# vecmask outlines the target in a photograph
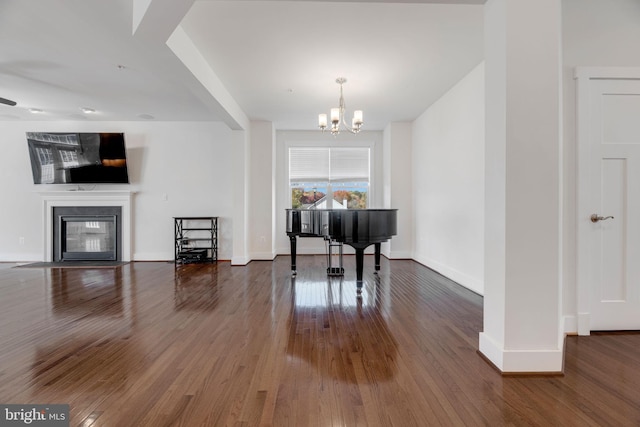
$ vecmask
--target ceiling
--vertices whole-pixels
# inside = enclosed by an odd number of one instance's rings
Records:
[[[227,120],[218,97],[206,84],[197,79],[165,43],[178,24],[221,84],[249,120],[272,121],[277,129],[316,130],[318,114],[337,106],[339,91],[335,78],[345,76],[344,94],[348,116],[355,108],[364,110],[364,129],[381,130],[391,121],[412,121],[483,59],[483,0],[421,1],[329,1],[203,0],[197,1],[147,0],[160,4],[139,31],[134,32],[134,0],[0,0],[0,96],[18,102],[14,107],[0,104],[0,120],[94,120],[115,121],[142,120]],[[80,111],[83,106],[97,110],[92,115]],[[43,111],[35,114],[28,111],[32,107]]]

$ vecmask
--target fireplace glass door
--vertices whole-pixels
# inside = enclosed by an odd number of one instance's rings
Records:
[[[117,246],[116,229],[116,215],[101,215],[99,216],[60,216],[60,233],[60,253],[63,261],[72,260],[116,260],[116,250]]]

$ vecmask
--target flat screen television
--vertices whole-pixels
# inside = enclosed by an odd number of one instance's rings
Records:
[[[26,132],[34,184],[66,184],[129,183],[124,136],[124,133],[90,133]]]

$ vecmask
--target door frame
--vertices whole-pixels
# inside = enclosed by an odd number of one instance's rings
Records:
[[[597,211],[592,202],[589,183],[592,173],[590,160],[591,156],[591,144],[589,120],[590,110],[590,84],[592,80],[613,80],[640,79],[640,67],[576,67],[574,75],[576,82],[576,171],[577,175],[576,190],[576,271],[577,293],[577,327],[579,335],[589,335],[591,330],[591,302],[590,261],[591,251],[589,238],[592,226],[590,215]]]

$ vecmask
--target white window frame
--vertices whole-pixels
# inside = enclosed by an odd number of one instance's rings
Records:
[[[375,142],[370,140],[354,141],[343,141],[339,140],[325,141],[314,140],[312,141],[287,141],[284,145],[284,151],[286,170],[285,176],[286,200],[286,206],[292,208],[290,177],[289,162],[289,156],[290,148],[369,148],[369,185],[367,197],[367,209],[371,205],[374,199],[375,183]],[[333,189],[330,183],[328,183],[327,192],[333,194]],[[333,200],[329,197],[327,208],[331,208]]]

